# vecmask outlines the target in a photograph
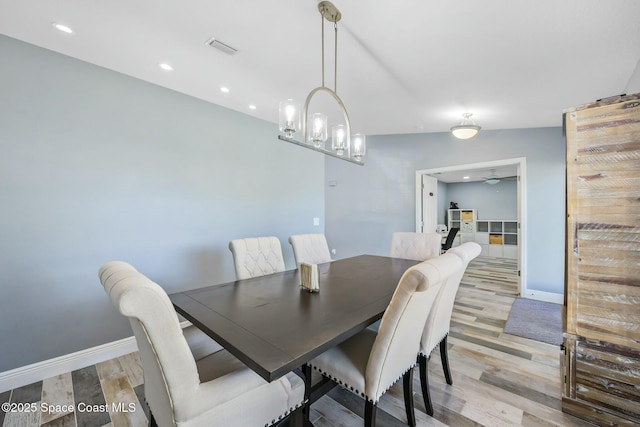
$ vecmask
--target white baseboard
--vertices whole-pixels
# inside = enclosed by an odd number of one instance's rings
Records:
[[[9,371],[0,372],[0,393],[9,390],[79,369],[117,357],[137,351],[137,345],[134,337],[129,337],[120,340],[51,359],[17,368]]]
[[[138,350],[135,338],[132,336],[123,339],[47,360],[0,373],[0,393],[30,384],[65,373],[84,368],[91,365],[134,352]],[[192,323],[183,320],[180,324],[183,329]]]
[[[559,304],[564,304],[564,298],[563,294],[551,293],[542,291],[527,289],[522,296],[524,298],[548,302]]]

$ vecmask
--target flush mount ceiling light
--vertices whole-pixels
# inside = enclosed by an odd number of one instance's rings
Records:
[[[298,103],[291,99],[280,102],[279,113],[279,129],[285,135],[278,135],[279,139],[341,159],[346,160],[359,165],[363,165],[362,159],[365,154],[366,148],[365,136],[360,134],[351,135],[351,126],[345,106],[336,92],[337,70],[337,23],[341,18],[341,12],[329,1],[322,1],[317,4],[321,17],[321,29],[322,43],[321,47],[322,59],[322,77],[321,86],[315,88],[308,95],[301,113]],[[325,92],[331,95],[343,113],[343,123],[339,122],[331,128],[332,141],[330,150],[324,147],[328,136],[328,120],[325,114],[316,111],[310,118],[308,111],[311,99],[317,92]],[[334,90],[325,86],[324,71],[324,20],[334,23]],[[301,133],[301,141],[293,139],[293,135],[300,129]]]
[[[451,127],[451,131],[454,136],[459,139],[468,139],[472,138],[480,131],[481,127],[479,126],[471,119],[472,113],[464,113],[462,122],[458,125]]]

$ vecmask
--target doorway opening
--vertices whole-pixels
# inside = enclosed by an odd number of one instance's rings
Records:
[[[462,176],[475,176],[475,181],[501,178],[500,171],[515,170],[517,208],[516,206],[517,240],[518,287],[520,296],[527,295],[526,228],[526,157],[501,160],[428,169],[416,171],[416,194],[415,198],[416,204],[416,231],[420,232],[424,231],[424,220],[432,222],[433,212],[425,212],[432,209],[435,202],[431,200],[425,203],[426,197],[423,190],[423,177],[448,177],[448,181],[452,179],[452,173],[461,177],[458,182],[469,182],[462,180]],[[493,178],[491,172],[492,168],[494,170]],[[430,188],[431,194],[434,189]]]

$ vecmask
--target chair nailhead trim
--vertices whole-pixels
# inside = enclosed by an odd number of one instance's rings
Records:
[[[321,369],[313,365],[310,366],[324,376],[337,383],[345,388],[362,397],[366,400],[376,404],[378,403],[378,400],[375,400],[367,396],[366,394],[347,384],[325,372]],[[414,368],[417,364],[413,364],[408,369],[404,371],[400,377],[399,377],[388,386],[381,395],[385,394],[393,385],[397,382],[408,372]]]
[[[429,359],[430,355],[443,340],[448,336],[448,332],[446,333],[445,333],[437,343],[437,344],[430,349],[427,355],[422,352],[420,352],[420,354],[425,356]]]
[[[309,400],[305,400],[302,402],[297,404],[296,403],[294,407],[290,407],[284,414],[280,415],[279,415],[277,420],[275,419],[272,420],[271,423],[265,424],[265,426],[263,427],[269,427],[275,424],[285,418],[293,412],[304,405]]]

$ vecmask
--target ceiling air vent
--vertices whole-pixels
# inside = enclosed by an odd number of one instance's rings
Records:
[[[204,43],[225,53],[230,55],[234,55],[237,51],[238,50],[225,43],[219,40],[214,37],[211,37]]]

